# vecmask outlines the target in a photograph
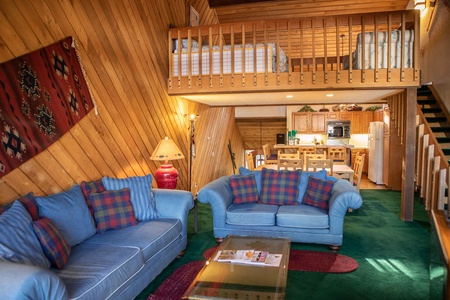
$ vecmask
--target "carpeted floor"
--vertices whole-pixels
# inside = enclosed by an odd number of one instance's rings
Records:
[[[416,198],[413,222],[403,222],[400,217],[401,192],[386,190],[360,190],[365,204],[359,209],[346,214],[344,226],[344,241],[339,253],[355,259],[360,266],[353,272],[341,274],[310,272],[289,271],[288,278],[286,299],[418,299],[442,299],[444,273],[439,260],[436,256],[436,240],[427,214],[422,204]],[[212,231],[212,219],[209,205],[199,203],[199,232],[193,233],[193,211],[189,217],[189,240],[187,249],[183,257],[172,262],[136,299],[144,300],[159,287],[166,278],[179,267],[189,262],[203,259],[203,252],[209,248],[216,246]],[[290,249],[303,250],[328,251],[327,246],[306,244],[292,243]],[[435,266],[430,273],[430,262]]]

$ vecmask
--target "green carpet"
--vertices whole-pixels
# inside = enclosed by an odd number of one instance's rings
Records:
[[[429,218],[418,198],[415,201],[414,222],[403,222],[400,218],[400,206],[401,192],[385,190],[360,190],[365,204],[359,209],[346,214],[344,226],[344,239],[342,247],[339,253],[354,258],[359,264],[359,268],[352,273],[336,274],[289,271],[286,299],[431,299],[442,299],[442,293],[443,272],[439,265],[439,259],[432,270],[433,280],[430,285],[430,263],[432,259],[435,246]],[[178,267],[190,261],[202,259],[204,250],[216,245],[213,235],[211,213],[209,205],[199,203],[199,213],[198,232],[194,234],[193,217],[193,210],[189,217],[189,239],[187,249],[183,257],[172,262],[136,299],[145,299]],[[328,251],[327,246],[292,243],[291,249],[299,249],[323,251]]]

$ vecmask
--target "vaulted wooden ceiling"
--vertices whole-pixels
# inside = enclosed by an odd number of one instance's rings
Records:
[[[410,9],[412,8],[411,0],[376,0],[312,0],[280,0],[276,1],[272,0],[261,1],[255,0],[209,0],[210,7],[215,9],[220,23],[240,22],[244,20],[248,21],[289,18],[308,17],[324,17],[334,15],[359,14],[364,13],[383,12]]]

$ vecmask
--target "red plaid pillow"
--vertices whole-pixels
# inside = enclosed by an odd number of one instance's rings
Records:
[[[105,191],[101,178],[100,180],[90,182],[82,181],[80,185],[83,194],[87,204],[92,217],[94,217],[94,211],[91,205],[88,203],[89,195],[93,193],[101,193]]]
[[[39,211],[38,207],[36,203],[32,192],[31,192],[26,195],[18,199],[17,200],[21,202],[21,203],[25,208],[32,218],[33,221],[35,221],[39,219]]]
[[[254,173],[248,175],[234,175],[229,178],[230,185],[232,189],[233,195],[234,196],[233,203],[237,204],[250,203],[256,203],[259,199],[256,182]]]
[[[39,240],[43,250],[46,256],[52,264],[54,266],[61,270],[66,263],[70,254],[71,250],[70,246],[62,236],[56,226],[52,223],[50,219],[43,217],[43,218],[33,222],[34,231]]]
[[[110,229],[118,229],[138,224],[134,214],[133,206],[130,200],[130,189],[125,188],[120,190],[108,190],[101,193],[93,193],[89,195],[89,204],[93,207],[94,213],[94,217],[96,224],[97,233],[102,233]]]
[[[262,171],[260,203],[280,205],[298,205],[298,186],[300,182],[301,174],[301,170],[292,171],[286,170],[274,170],[263,168]]]
[[[303,204],[308,205],[314,206],[324,210],[328,210],[329,202],[329,198],[331,197],[331,193],[334,183],[330,180],[326,181],[310,176],[308,180],[308,183],[303,200]]]

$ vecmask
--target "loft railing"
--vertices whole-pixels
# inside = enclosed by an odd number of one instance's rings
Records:
[[[419,12],[414,10],[383,13],[337,16],[318,18],[305,18],[237,23],[170,29],[168,35],[169,74],[168,83],[169,94],[266,90],[326,88],[354,88],[419,86]]]

